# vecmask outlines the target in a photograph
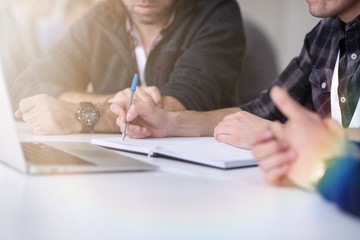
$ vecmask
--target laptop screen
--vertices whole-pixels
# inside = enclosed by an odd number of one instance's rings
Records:
[[[1,111],[0,124],[0,161],[4,163],[22,171],[26,171],[26,163],[23,154],[16,128],[14,118],[13,112],[10,101],[7,86],[4,77],[2,63],[0,57],[0,107]]]

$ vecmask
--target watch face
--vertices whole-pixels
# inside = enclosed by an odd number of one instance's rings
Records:
[[[87,105],[82,107],[79,109],[78,118],[80,121],[86,125],[90,126],[95,124],[98,120],[99,119],[99,115],[97,109],[92,105]]]

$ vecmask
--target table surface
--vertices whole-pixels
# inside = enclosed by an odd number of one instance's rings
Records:
[[[360,220],[341,211],[334,205],[324,200],[316,193],[290,188],[280,188],[269,185],[264,181],[261,171],[256,167],[228,170],[224,170],[173,160],[159,158],[151,159],[140,155],[125,153],[140,160],[153,162],[159,166],[159,171],[148,172],[81,174],[45,176],[31,176],[20,173],[0,163],[0,239],[186,239],[338,239],[360,239]],[[21,140],[82,141],[86,142],[95,137],[110,137],[115,135],[97,134],[85,134],[62,136],[34,136],[22,124],[18,124]]]

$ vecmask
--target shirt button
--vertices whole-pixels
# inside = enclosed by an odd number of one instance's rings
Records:
[[[326,83],[324,82],[321,84],[321,88],[324,89],[326,88]]]
[[[357,54],[353,53],[352,55],[351,53],[351,58],[352,60],[356,60],[357,58]]]
[[[341,97],[340,99],[341,103],[345,103],[346,102],[346,98],[345,97]]]

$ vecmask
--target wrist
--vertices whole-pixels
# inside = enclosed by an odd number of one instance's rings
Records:
[[[181,136],[185,137],[188,136],[195,137],[208,136],[208,125],[207,120],[202,118],[204,116],[201,112],[191,111],[186,110],[186,111],[167,112],[167,136]],[[210,134],[212,134],[212,129]]]
[[[182,116],[178,113],[180,112],[170,112],[166,111],[165,118],[166,119],[165,134],[167,136],[180,136],[180,131],[178,130],[182,128],[180,125],[179,117],[181,117]]]
[[[90,102],[80,102],[78,108],[75,113],[75,116],[78,121],[82,126],[81,133],[89,133],[93,132],[96,123],[98,122],[100,113],[99,114],[99,110],[95,107],[95,105]]]
[[[82,125],[80,121],[76,119],[76,115],[75,117],[74,115],[79,108],[80,106],[80,104],[71,104],[70,110],[70,114],[69,114],[71,118],[71,133],[81,133],[82,129]]]
[[[315,190],[317,187],[320,181],[323,177],[324,176],[327,169],[327,165],[326,162],[328,161],[320,161],[315,163],[310,173],[309,180],[309,187],[307,187],[311,190]]]

